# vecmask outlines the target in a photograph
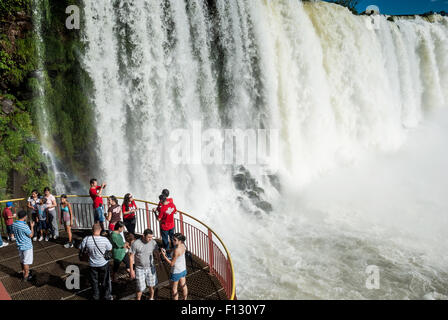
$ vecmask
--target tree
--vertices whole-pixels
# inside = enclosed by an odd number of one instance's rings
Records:
[[[359,3],[359,0],[332,0],[332,2],[346,7],[350,10],[355,14],[358,14],[356,7]]]

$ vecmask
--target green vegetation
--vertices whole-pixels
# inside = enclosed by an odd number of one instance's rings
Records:
[[[1,0],[0,5],[0,18],[1,20],[6,19],[10,17],[14,17],[15,16],[17,12],[29,12],[31,3],[30,0]]]
[[[44,107],[49,118],[46,126],[58,157],[64,161],[68,167],[77,168],[86,167],[90,161],[86,146],[94,140],[94,133],[90,105],[87,96],[91,84],[89,78],[82,69],[78,60],[79,52],[82,48],[79,38],[79,31],[65,29],[65,8],[71,4],[80,4],[73,0],[41,0],[34,3],[41,5],[42,18],[41,26],[43,42],[39,42],[33,31],[33,23],[31,16],[33,0],[1,0],[0,5],[0,198],[25,195],[35,188],[42,190],[44,186],[52,185],[54,177],[46,168],[38,140],[40,135],[39,127],[42,123],[40,116]],[[17,182],[22,187],[17,191]],[[2,107],[7,100],[7,108]],[[41,52],[41,61],[37,60]],[[43,90],[45,95],[38,93]]]
[[[66,7],[72,4],[79,4],[79,1],[69,0],[46,0],[44,4],[44,11],[42,25],[43,50],[44,55],[46,75],[45,88],[45,103],[49,117],[49,130],[58,152],[58,156],[72,167],[78,167],[87,166],[89,155],[85,146],[93,142],[95,133],[91,116],[92,109],[88,99],[89,91],[92,85],[88,76],[83,70],[78,59],[82,47],[78,30],[68,30],[65,26],[65,20],[68,16],[65,12]]]

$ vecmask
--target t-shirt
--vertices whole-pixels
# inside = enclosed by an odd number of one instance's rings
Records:
[[[154,266],[154,261],[153,252],[158,249],[157,241],[153,240],[145,244],[140,238],[132,244],[130,252],[134,254],[135,260],[134,259],[136,268],[138,267],[143,268],[149,268]]]
[[[3,214],[4,219],[7,226],[11,226],[12,225],[14,221],[13,218],[13,214],[11,209],[7,207],[7,208],[4,209]]]
[[[16,240],[16,244],[19,250],[24,251],[29,250],[33,248],[32,243],[30,236],[31,235],[31,231],[28,225],[23,221],[15,221],[12,226],[13,232],[14,235]]]
[[[121,221],[121,207],[118,205],[114,205],[116,206],[109,207],[108,212],[112,214],[111,219],[109,223],[114,224],[119,221]]]
[[[47,217],[46,212],[47,205],[45,204],[40,203],[36,205],[37,211],[38,216],[39,220],[46,220]]]
[[[113,258],[116,260],[122,261],[126,253],[126,249],[124,247],[125,243],[121,234],[116,232],[112,232],[111,235],[111,241],[113,248]]]
[[[123,202],[122,209],[123,215],[123,219],[133,219],[135,217],[135,213],[125,214],[124,213],[133,209],[137,209],[137,205],[136,205],[135,201],[132,201],[129,205],[129,207],[127,211],[125,205]]]
[[[93,236],[88,236],[83,239],[80,248],[81,252],[86,246],[88,251],[89,259],[89,266],[94,267],[102,267],[109,262],[104,258],[104,253],[108,250],[112,250],[112,245],[109,240],[105,237],[101,236],[94,236],[95,240],[93,240]],[[96,246],[95,244],[96,241]]]
[[[160,200],[158,204],[156,211],[160,213],[160,210],[163,205],[163,204]],[[168,198],[165,200],[171,203],[173,203],[173,199],[172,198]]]
[[[174,203],[170,202],[170,203],[161,206],[159,217],[161,224],[161,229],[165,231],[170,230],[174,228],[174,215],[177,211],[176,207],[175,207]]]
[[[94,187],[90,188],[89,194],[93,201],[93,205],[94,209],[95,209],[103,205],[103,200],[101,196],[98,196],[99,193],[101,188],[100,186],[96,186],[98,187]]]
[[[29,197],[27,201],[30,205],[31,206],[34,208],[33,213],[37,213],[37,203],[38,205],[41,201],[41,199],[39,198],[35,199],[31,197]]]
[[[54,196],[50,194],[48,197],[43,196],[41,201],[48,207],[53,205],[53,201],[56,202],[56,200]],[[57,210],[54,207],[50,209],[48,210],[50,211]]]

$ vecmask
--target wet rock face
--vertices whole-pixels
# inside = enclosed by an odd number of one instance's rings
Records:
[[[245,209],[244,202],[250,202],[256,207],[260,209],[254,212],[255,215],[259,216],[263,213],[269,213],[273,211],[273,208],[271,204],[263,199],[263,196],[265,192],[263,188],[259,187],[257,182],[250,174],[248,170],[241,166],[238,170],[239,171],[233,175],[233,181],[237,190],[241,191],[242,195],[237,198],[237,199],[243,206]],[[278,178],[273,176],[269,176],[270,181],[276,189],[280,189],[280,184]]]
[[[265,201],[258,201],[255,205],[262,210],[268,213],[273,211],[272,205],[269,202]]]
[[[14,110],[14,104],[12,100],[8,99],[2,99],[1,102],[1,109],[5,114],[9,114],[13,112]]]

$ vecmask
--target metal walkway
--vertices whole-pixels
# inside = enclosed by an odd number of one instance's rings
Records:
[[[9,246],[0,249],[0,288],[2,283],[12,300],[86,300],[91,298],[91,290],[88,278],[88,266],[86,262],[80,262],[78,258],[78,249],[74,248],[67,249],[63,247],[67,240],[66,235],[61,232],[61,237],[56,240],[33,242],[34,250],[34,262],[31,268],[34,279],[30,282],[22,282],[21,268],[16,246],[13,242]],[[187,261],[187,283],[189,291],[188,300],[223,300],[227,299],[226,293],[219,280],[213,275],[209,273],[209,266],[193,255],[193,262]],[[118,273],[118,282],[112,284],[112,293],[115,300],[129,300],[135,298],[135,282],[129,278],[123,263]],[[156,288],[155,299],[163,300],[170,299],[169,266],[161,262],[156,265],[158,281]],[[65,284],[67,276],[66,268],[71,265],[76,265],[80,268],[81,276],[80,290],[68,290]],[[78,246],[83,237],[90,232],[84,231],[75,231],[73,238],[76,246]],[[181,299],[183,293],[179,292],[179,296]]]

